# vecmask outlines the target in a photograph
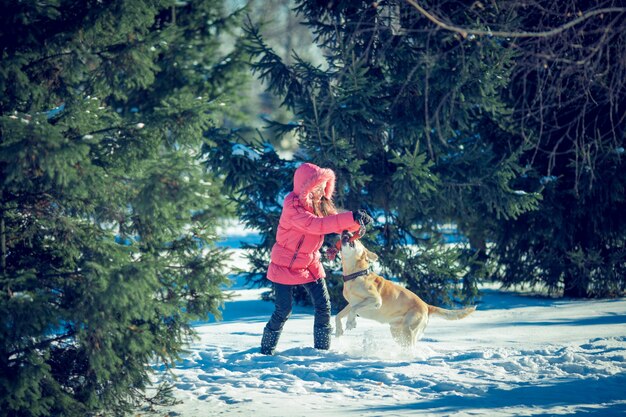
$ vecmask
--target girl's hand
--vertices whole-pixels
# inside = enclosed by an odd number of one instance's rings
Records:
[[[366,211],[362,209],[361,209],[356,212],[353,213],[353,217],[355,221],[364,227],[372,223],[373,222],[373,218],[372,217],[368,215]]]

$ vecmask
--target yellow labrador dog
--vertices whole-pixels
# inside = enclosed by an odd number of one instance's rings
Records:
[[[369,271],[370,262],[378,259],[377,255],[371,252],[358,240],[352,240],[349,232],[343,232],[341,239],[341,251],[344,280],[343,295],[349,304],[336,316],[336,337],[343,335],[342,319],[347,316],[346,330],[355,329],[357,315],[364,318],[375,320],[381,323],[388,323],[394,340],[403,347],[413,347],[423,334],[431,314],[437,314],[448,320],[454,320],[463,318],[475,311],[476,306],[458,310],[449,310],[429,305],[409,290]]]

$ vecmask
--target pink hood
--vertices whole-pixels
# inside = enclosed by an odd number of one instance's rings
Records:
[[[304,163],[296,169],[294,176],[294,185],[293,192],[299,196],[300,203],[309,211],[313,212],[313,203],[311,197],[311,191],[317,186],[323,183],[326,183],[324,195],[331,200],[335,187],[335,173],[330,169],[321,168],[311,163]]]

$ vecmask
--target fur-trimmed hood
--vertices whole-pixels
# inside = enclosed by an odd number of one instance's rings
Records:
[[[311,192],[317,186],[323,183],[326,183],[324,193],[326,198],[332,199],[335,187],[335,173],[330,169],[322,168],[310,163],[304,163],[296,169],[294,176],[294,185],[293,192],[298,195],[300,203],[309,211],[313,212],[313,204]]]

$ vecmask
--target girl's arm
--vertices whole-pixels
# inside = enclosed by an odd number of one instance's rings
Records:
[[[359,229],[360,225],[354,221],[353,213],[349,211],[324,217],[318,217],[301,207],[292,208],[293,212],[289,218],[291,225],[300,232],[318,235],[324,235],[332,233],[341,233],[344,229],[353,232]]]

